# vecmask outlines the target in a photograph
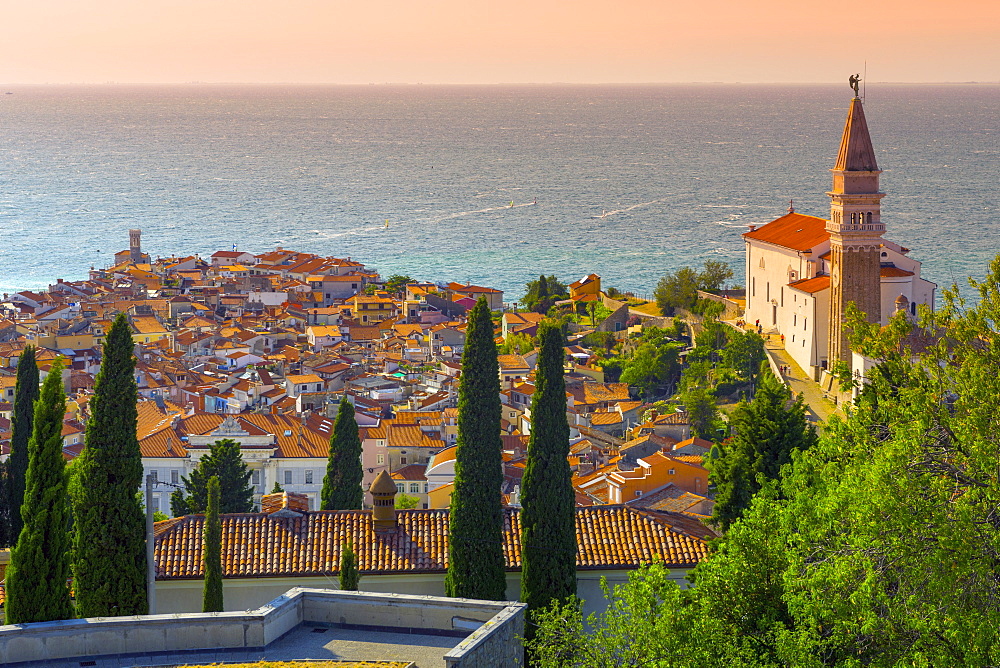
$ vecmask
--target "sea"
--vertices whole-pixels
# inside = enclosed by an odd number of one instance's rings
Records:
[[[742,232],[785,214],[791,204],[797,212],[826,217],[833,166],[852,92],[844,85],[524,85],[434,86],[174,85],[10,86],[0,89],[0,292],[43,289],[59,278],[78,281],[128,246],[128,229],[141,228],[143,250],[155,257],[236,249],[259,253],[278,247],[359,260],[388,276],[402,273],[421,280],[470,282],[504,289],[507,302],[521,297],[525,283],[543,273],[569,282],[592,272],[603,276],[603,285],[648,296],[665,272],[711,260],[730,262],[739,285],[744,275]],[[923,276],[943,287],[983,274],[1000,249],[1000,85],[865,85],[865,110],[880,167],[886,237],[907,247],[923,264]]]

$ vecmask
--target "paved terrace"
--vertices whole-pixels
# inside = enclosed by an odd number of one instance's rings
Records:
[[[175,666],[191,664],[209,664],[221,662],[286,661],[313,659],[348,661],[389,661],[412,662],[416,668],[445,668],[447,664],[443,656],[462,640],[455,637],[344,629],[302,625],[266,648],[255,650],[223,650],[182,652],[174,654],[151,654],[147,656],[93,658],[88,661],[80,658],[38,661],[14,664],[14,668],[80,668],[85,665],[97,668],[127,668],[145,666]]]

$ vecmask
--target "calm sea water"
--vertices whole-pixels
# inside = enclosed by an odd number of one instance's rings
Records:
[[[56,278],[83,279],[89,267],[108,265],[112,253],[127,247],[127,229],[142,227],[144,250],[155,255],[202,253],[233,248],[259,253],[277,246],[363,260],[387,276],[398,272],[429,280],[465,280],[502,288],[515,300],[526,281],[542,272],[570,279],[595,271],[610,285],[649,293],[664,271],[710,259],[728,260],[742,280],[742,231],[783,214],[793,198],[797,212],[826,216],[830,175],[851,93],[847,86],[365,86],[361,87],[193,86],[12,87],[0,102],[0,292],[45,287]],[[881,168],[886,236],[914,250],[927,278],[943,285],[978,275],[999,251],[1000,86],[871,86],[867,89],[866,112]]]

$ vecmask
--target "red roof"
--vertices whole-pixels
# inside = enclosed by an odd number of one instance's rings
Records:
[[[905,277],[914,275],[912,272],[893,266],[888,267],[881,267],[880,272],[880,278],[893,277]]]
[[[755,230],[744,234],[744,238],[762,241],[799,251],[808,251],[828,240],[829,234],[825,228],[827,220],[821,218],[795,213],[789,213]]]
[[[807,293],[815,293],[830,288],[830,276],[826,275],[820,275],[815,277],[801,280],[790,283],[788,286]]]

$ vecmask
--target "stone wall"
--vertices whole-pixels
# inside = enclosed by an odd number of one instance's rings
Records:
[[[496,615],[445,655],[445,661],[448,668],[516,668],[523,665],[523,648],[522,639],[524,634],[525,614],[526,607],[516,608],[512,606],[506,608]]]

